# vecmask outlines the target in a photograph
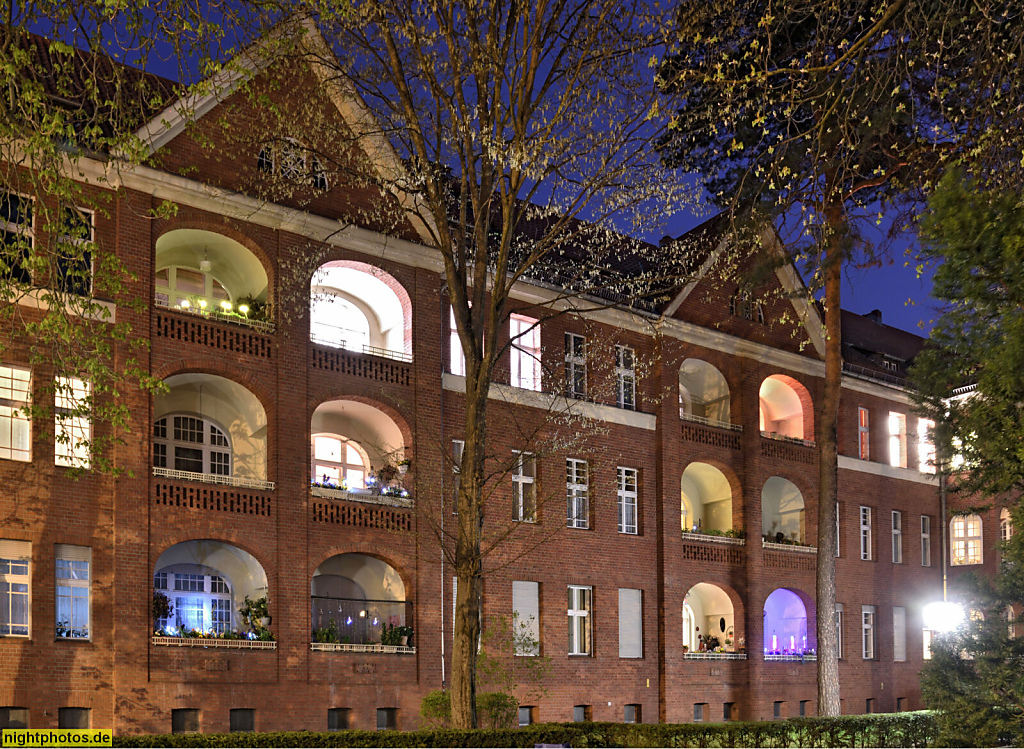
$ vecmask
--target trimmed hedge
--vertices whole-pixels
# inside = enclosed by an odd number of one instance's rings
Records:
[[[178,734],[114,736],[114,747],[528,747],[538,744],[566,744],[576,747],[927,747],[938,733],[933,713],[922,711],[909,713],[844,716],[837,718],[800,718],[780,721],[679,724],[633,724],[599,723],[543,724],[512,730],[359,731],[208,734]]]

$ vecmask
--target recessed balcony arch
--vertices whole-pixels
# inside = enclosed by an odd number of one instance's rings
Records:
[[[804,544],[806,535],[805,506],[802,494],[797,486],[787,479],[774,475],[766,481],[762,490],[761,506],[762,512],[762,535],[764,540],[771,543],[787,543]]]
[[[802,384],[790,377],[783,375],[771,375],[762,382],[759,391],[759,428],[763,435],[798,440],[813,440],[814,433],[812,403],[809,392]]]
[[[728,658],[742,650],[741,634],[736,631],[736,619],[732,600],[727,592],[720,587],[709,583],[698,583],[689,589],[684,599],[682,615],[682,641],[686,658]]]
[[[164,379],[168,391],[154,396],[152,443],[153,470],[155,475],[178,479],[262,489],[274,488],[267,480],[267,417],[261,402],[245,387],[224,377],[201,373],[183,373]]]
[[[733,530],[733,499],[732,488],[728,479],[722,471],[708,463],[694,462],[687,466],[681,477],[681,523],[683,532],[704,533],[725,533]]]
[[[405,289],[389,274],[371,265],[352,261],[334,261],[321,266],[312,276],[310,291],[310,338],[316,343],[361,353],[368,353],[409,360],[411,356],[411,301]]]
[[[803,658],[815,652],[815,642],[813,629],[808,628],[808,609],[803,597],[796,591],[786,588],[777,588],[767,598],[764,605],[763,651],[766,660],[786,660]]]
[[[683,362],[679,371],[679,408],[680,418],[706,423],[716,426],[731,426],[731,402],[729,386],[724,377],[718,369],[706,361],[690,358]]]
[[[385,561],[372,556],[359,553],[346,553],[333,556],[321,563],[313,574],[310,589],[313,650],[368,650],[388,639],[388,631],[392,628],[407,627],[411,620],[405,585],[399,572]],[[386,646],[409,647],[408,638],[405,644],[383,642]],[[405,637],[412,637],[407,630]]]
[[[197,229],[176,229],[163,234],[156,242],[155,273],[155,305],[264,329],[272,329],[269,307],[269,284],[267,272],[257,256],[236,240],[212,231]]]

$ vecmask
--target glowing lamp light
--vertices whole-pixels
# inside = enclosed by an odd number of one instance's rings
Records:
[[[243,304],[238,307],[240,313],[244,315],[248,314],[250,309],[248,305],[244,304]]]
[[[201,309],[206,309],[207,305],[207,301],[204,299],[200,299],[199,301],[199,305]]]
[[[367,614],[366,610],[361,610],[359,613],[360,618],[365,618]]]
[[[179,306],[184,309],[188,309],[191,305],[189,301],[190,300],[184,299],[180,301]]]
[[[772,639],[772,650],[773,652],[778,650],[778,640],[777,635],[773,634]]]
[[[220,304],[221,308],[226,312],[230,312],[232,309],[232,305],[230,301],[224,300]]]
[[[347,616],[346,624],[348,625],[352,625],[353,621],[350,615],[348,618]]]
[[[795,650],[795,636],[791,636],[790,649],[791,651]]]
[[[925,625],[928,629],[938,632],[949,632],[961,626],[965,620],[965,613],[963,608],[957,603],[946,601],[936,601],[926,605],[923,610],[923,617]]]

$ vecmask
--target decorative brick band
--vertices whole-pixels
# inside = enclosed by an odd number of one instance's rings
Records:
[[[816,570],[816,555],[810,554],[796,554],[787,552],[775,551],[771,551],[766,549],[763,558],[763,564],[765,568],[786,569]]]
[[[263,359],[269,359],[273,348],[270,337],[246,328],[222,323],[216,323],[204,318],[173,313],[168,311],[157,310],[155,318],[155,336],[211,347],[223,351],[238,353]]]
[[[721,447],[733,450],[741,449],[740,437],[736,432],[687,421],[681,424],[682,436],[685,441],[695,442],[716,447]]]
[[[270,517],[271,513],[271,498],[268,494],[251,490],[171,483],[159,481],[155,483],[154,504],[158,505]]]
[[[411,513],[393,508],[359,506],[334,503],[314,502],[312,505],[314,522],[319,522],[353,526],[363,528],[369,528],[400,532],[408,532],[412,530]]]
[[[814,464],[816,456],[814,448],[762,437],[760,444],[760,452],[762,457],[778,460],[786,460],[810,465]]]
[[[725,546],[717,544],[709,544],[698,541],[690,541],[684,533],[681,558],[686,560],[716,564],[741,565],[743,561],[743,555],[740,549],[733,546]]]
[[[403,362],[370,354],[352,352],[342,349],[332,348],[310,344],[311,365],[315,368],[335,373],[350,375],[395,385],[408,386],[411,380],[410,363]]]

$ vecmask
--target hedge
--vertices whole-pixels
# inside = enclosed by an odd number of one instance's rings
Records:
[[[542,724],[511,730],[474,730],[363,731],[206,734],[176,734],[115,736],[113,746],[118,747],[531,747],[537,744],[566,744],[576,747],[927,747],[938,733],[933,713],[922,711],[909,713],[844,716],[836,718],[799,718],[781,721],[678,724],[640,724],[594,723]]]

